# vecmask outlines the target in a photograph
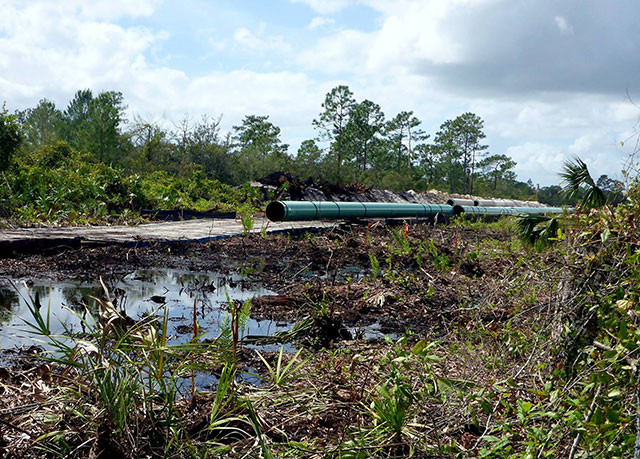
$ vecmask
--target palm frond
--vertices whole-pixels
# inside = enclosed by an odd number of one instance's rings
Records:
[[[599,188],[591,176],[586,165],[581,159],[576,157],[572,160],[565,161],[563,168],[563,172],[560,173],[564,187],[564,191],[568,198],[572,198],[577,197],[582,189],[586,189],[579,206],[589,209],[602,207],[607,203],[607,199],[601,188]]]
[[[558,221],[554,218],[541,215],[524,215],[516,219],[516,232],[519,238],[528,245],[533,247],[537,250],[540,251],[550,246],[554,241],[557,236],[559,227]]]

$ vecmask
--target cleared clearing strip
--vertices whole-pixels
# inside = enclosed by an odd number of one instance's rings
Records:
[[[228,219],[200,219],[187,221],[154,223],[134,226],[106,226],[51,228],[24,228],[0,231],[0,256],[18,252],[24,252],[64,245],[72,246],[89,245],[116,244],[129,246],[142,245],[155,242],[205,242],[231,236],[242,235],[243,227],[240,221]],[[329,228],[340,222],[327,223],[319,221],[275,223],[261,217],[256,217],[251,233],[259,233],[266,227],[267,233],[282,232],[291,230]]]

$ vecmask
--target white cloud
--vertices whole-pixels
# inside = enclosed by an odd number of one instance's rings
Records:
[[[154,6],[160,0],[93,0],[89,1],[83,0],[76,0],[67,3],[75,5],[81,10],[84,17],[91,19],[114,20],[123,17],[133,17],[150,16],[154,10]]]
[[[525,180],[532,179],[534,183],[538,183],[542,186],[559,182],[558,174],[561,170],[564,155],[561,147],[554,146],[541,143],[531,142],[526,143],[509,147],[506,151],[506,154],[514,159],[517,164],[514,170],[521,180]]]
[[[406,67],[412,67],[418,62],[427,60],[433,64],[454,63],[460,61],[462,50],[461,45],[454,40],[455,29],[446,28],[446,19],[456,7],[455,2],[408,2],[404,8],[399,8],[387,16],[374,41],[369,61],[370,65],[376,72],[400,64]]]
[[[282,36],[264,36],[264,27],[261,27],[257,32],[262,36],[257,36],[246,28],[242,27],[235,30],[233,37],[236,43],[247,49],[257,51],[264,51],[273,50],[287,52],[291,49],[290,45],[286,43]]]
[[[437,64],[458,62],[461,58],[461,47],[452,39],[454,31],[446,29],[442,23],[450,12],[463,0],[454,2],[442,2],[432,1],[424,2],[402,1],[394,3],[394,8],[390,8],[389,2],[367,1],[369,5],[383,14],[382,25],[376,32],[366,32],[350,29],[334,32],[321,38],[312,49],[301,52],[301,62],[310,68],[330,73],[343,72],[349,68],[356,69],[357,73],[368,72],[372,74],[384,73],[389,74],[408,71],[419,62],[426,59]],[[342,65],[338,60],[346,58]],[[355,60],[358,66],[353,67]]]
[[[23,89],[18,94],[18,102],[29,92],[28,87],[46,97],[57,99],[67,98],[70,91],[90,87],[96,90],[120,87],[130,77],[133,63],[141,58],[150,45],[161,38],[161,34],[155,34],[143,28],[133,27],[126,28],[106,22],[98,22],[86,19],[78,8],[64,2],[57,8],[58,3],[41,2],[31,4],[23,9],[7,9],[3,11],[5,21],[0,23],[0,45],[3,51],[0,61],[0,72],[6,81],[22,82]],[[8,85],[0,83],[3,91],[10,91]]]
[[[197,111],[210,109],[223,111],[234,116],[243,116],[249,114],[265,114],[280,117],[286,117],[290,112],[293,119],[299,116],[299,110],[306,110],[314,102],[310,96],[312,83],[304,74],[287,72],[261,73],[251,71],[239,70],[228,73],[222,72],[210,73],[205,76],[193,79],[187,85],[183,94],[185,102],[178,104],[188,106]]]
[[[579,156],[589,152],[593,146],[593,142],[594,134],[587,134],[589,135],[584,135],[577,138],[575,140],[567,149],[569,153],[575,156]]]
[[[603,6],[601,2],[569,0],[561,3],[551,0],[535,2],[514,2],[510,0],[435,0],[386,2],[382,0],[360,0],[380,14],[381,27],[373,34],[368,63],[371,71],[410,72],[430,77],[442,87],[452,92],[465,92],[470,95],[485,94],[534,94],[546,91],[609,93],[619,93],[630,87],[638,87],[633,75],[640,73],[640,42],[633,39],[640,31],[635,19],[637,8],[636,0],[623,0]]]
[[[17,99],[30,100],[38,96],[41,92],[42,88],[38,86],[23,84],[8,80],[0,76],[0,93],[4,95],[11,95],[13,100]],[[0,103],[4,103],[5,100],[0,99]],[[0,46],[3,44],[0,40]]]
[[[177,66],[163,46],[176,53],[184,43],[175,41],[181,30],[168,33],[114,22],[118,18],[134,18],[151,14],[156,1],[121,0],[92,2],[77,0],[58,2],[48,0],[24,2],[4,1],[0,18],[0,94],[8,100],[9,110],[34,106],[42,96],[65,105],[78,89],[121,90],[131,111],[152,120],[164,115],[174,121],[186,115],[223,115],[223,129],[229,129],[249,114],[268,115],[282,130],[282,140],[287,143],[314,136],[310,121],[319,114],[325,93],[339,84],[348,84],[359,101],[366,98],[380,104],[389,119],[402,110],[413,110],[426,132],[434,135],[440,124],[470,110],[483,118],[491,153],[509,153],[518,163],[516,171],[523,181],[530,177],[541,184],[557,183],[563,159],[576,153],[587,162],[594,175],[616,175],[625,156],[616,145],[630,137],[640,110],[625,99],[625,88],[637,96],[638,45],[634,39],[639,29],[620,8],[632,4],[627,0],[597,11],[594,2],[585,2],[584,12],[575,1],[510,2],[505,0],[332,0],[302,0],[321,15],[293,32],[269,19],[243,16],[221,28],[206,29],[207,34],[228,37],[211,43],[211,48],[228,51],[234,56],[228,65],[225,53],[195,61],[190,69]],[[348,7],[374,9],[378,16],[364,30],[341,28],[342,16],[324,16]],[[257,62],[269,72],[243,70]],[[610,26],[617,20],[620,33]],[[253,29],[244,24],[260,24]],[[289,53],[295,48],[295,60]]]
[[[342,10],[356,1],[352,0],[290,0],[294,3],[302,3],[306,4],[316,12],[323,15],[335,13]]]
[[[92,21],[111,21],[125,17],[134,18],[146,16],[150,16],[159,0],[79,0],[49,1],[43,0],[26,2],[22,0],[4,0],[2,8],[3,12],[3,18],[0,17],[0,29],[12,24],[18,27],[14,22],[13,12],[24,12],[26,16],[34,16],[38,18],[43,14],[50,19],[49,27],[59,27],[64,24],[64,18],[77,18]],[[30,32],[38,33],[37,29]],[[42,24],[45,28],[48,24]]]
[[[367,58],[371,45],[371,35],[366,33],[355,30],[342,30],[332,35],[321,38],[314,47],[301,52],[298,57],[298,61],[305,69],[320,71],[326,73],[337,73],[346,72],[356,74],[364,72],[367,67]]]
[[[324,16],[317,16],[312,19],[312,20],[307,27],[307,29],[314,29],[322,27],[322,26],[331,25],[335,23],[335,19],[326,17]]]
[[[555,16],[554,20],[558,28],[561,32],[561,33],[568,34],[573,33],[573,30],[571,26],[567,23],[566,19],[562,16]]]

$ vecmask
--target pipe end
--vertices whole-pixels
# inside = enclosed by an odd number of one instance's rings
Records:
[[[266,215],[268,219],[274,222],[279,222],[283,221],[285,216],[286,210],[284,205],[279,201],[272,201],[267,205],[266,210]]]

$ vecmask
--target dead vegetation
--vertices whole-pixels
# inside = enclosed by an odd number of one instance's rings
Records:
[[[4,276],[51,276],[115,277],[134,266],[179,266],[194,270],[238,270],[280,294],[252,300],[251,317],[298,321],[303,325],[287,338],[302,351],[295,355],[251,350],[242,346],[207,367],[221,379],[217,391],[167,399],[167,393],[150,391],[134,396],[123,424],[116,424],[113,411],[95,396],[96,381],[76,369],[32,359],[18,359],[0,373],[0,448],[6,454],[21,457],[59,456],[106,457],[172,456],[299,457],[520,457],[528,452],[528,441],[538,430],[548,429],[547,446],[552,455],[566,456],[571,448],[570,428],[536,413],[536,403],[551,399],[562,363],[556,355],[566,300],[573,293],[567,261],[561,251],[538,253],[524,247],[512,234],[509,221],[489,224],[459,221],[443,225],[417,224],[345,226],[328,231],[262,237],[258,234],[200,245],[161,246],[127,250],[110,248],[70,251],[49,257],[37,256],[5,262]],[[177,352],[162,344],[156,351],[167,352],[167,367],[190,371],[195,363],[212,358],[211,348],[198,346]],[[236,373],[243,370],[259,373],[262,386],[240,383]],[[370,325],[393,338],[366,339]],[[99,354],[108,360],[117,342],[112,343]],[[126,354],[143,352],[132,346]],[[169,355],[183,359],[169,363]]]

